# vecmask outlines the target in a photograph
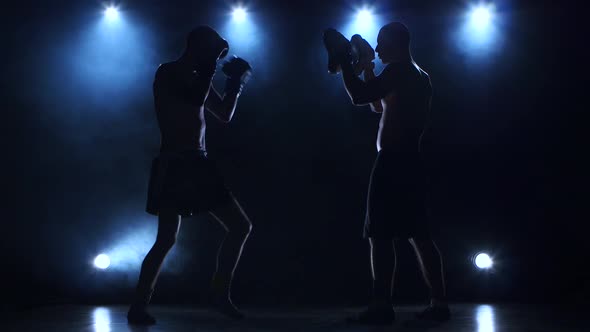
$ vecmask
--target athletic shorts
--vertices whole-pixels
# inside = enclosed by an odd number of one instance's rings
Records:
[[[146,210],[149,214],[158,215],[162,210],[173,211],[184,217],[208,211],[227,204],[233,199],[231,193],[227,188],[222,177],[214,163],[207,156],[206,151],[196,150],[191,150],[180,152],[163,152],[153,159],[148,187]]]
[[[364,229],[364,238],[384,238],[388,239],[403,238],[426,238],[430,236],[428,223],[427,198],[427,183],[422,160],[419,152],[409,152],[387,151],[382,150],[378,154],[372,170],[368,192],[367,207]]]

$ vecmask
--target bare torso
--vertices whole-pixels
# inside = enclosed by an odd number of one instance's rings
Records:
[[[156,114],[161,135],[161,151],[179,151],[195,149],[205,150],[205,134],[206,126],[204,112],[204,105],[197,105],[193,102],[195,73],[189,68],[177,62],[160,65],[154,83],[154,97]]]
[[[395,66],[394,70],[382,73],[385,75],[395,75],[394,81],[392,91],[381,99],[383,111],[378,130],[376,146],[379,152],[383,149],[392,150],[403,150],[409,152],[418,152],[420,148],[420,140],[426,124],[429,111],[432,92],[429,76],[414,63],[394,64],[389,66]]]

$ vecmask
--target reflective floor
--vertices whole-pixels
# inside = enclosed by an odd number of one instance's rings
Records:
[[[451,321],[437,326],[421,326],[411,319],[421,308],[408,306],[397,308],[397,321],[394,325],[385,327],[368,327],[347,325],[343,319],[357,310],[352,308],[342,309],[303,309],[299,310],[259,309],[244,309],[249,319],[239,322],[229,321],[218,315],[207,310],[184,307],[153,306],[151,310],[158,320],[158,325],[146,328],[136,328],[126,325],[126,307],[120,306],[93,307],[87,306],[62,306],[42,307],[28,311],[23,311],[4,314],[0,323],[0,331],[7,332],[43,331],[54,332],[86,331],[90,332],[149,331],[155,332],[198,331],[208,332],[219,331],[300,331],[304,332],[327,331],[451,331],[497,332],[512,331],[524,332],[567,331],[590,331],[588,324],[590,320],[585,311],[578,312],[562,307],[511,305],[459,304],[451,306],[453,317]]]

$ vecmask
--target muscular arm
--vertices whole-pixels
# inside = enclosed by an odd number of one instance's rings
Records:
[[[351,99],[353,104],[360,106],[379,101],[389,94],[395,88],[396,80],[395,81],[396,75],[393,74],[391,65],[387,66],[380,75],[372,79],[367,80],[367,82],[363,82],[359,77],[355,75],[352,64],[346,64],[342,66],[342,75],[345,88]]]
[[[213,86],[210,91],[210,92],[205,102],[205,106],[207,110],[213,114],[216,118],[225,123],[230,122],[234,114],[238,99],[239,93],[224,93],[223,98]]]

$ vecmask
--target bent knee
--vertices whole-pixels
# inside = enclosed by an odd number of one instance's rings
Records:
[[[253,228],[253,226],[250,220],[246,219],[245,219],[243,223],[241,223],[238,231],[239,233],[244,235],[246,236],[250,234]]]
[[[228,229],[228,232],[237,236],[245,237],[249,235],[253,228],[253,226],[249,219],[244,218],[242,222],[234,224],[233,226]]]
[[[435,243],[432,238],[425,237],[425,238],[416,237],[414,238],[410,238],[409,241],[412,246],[418,249],[426,250],[429,249],[434,249],[438,250],[438,249]]]

